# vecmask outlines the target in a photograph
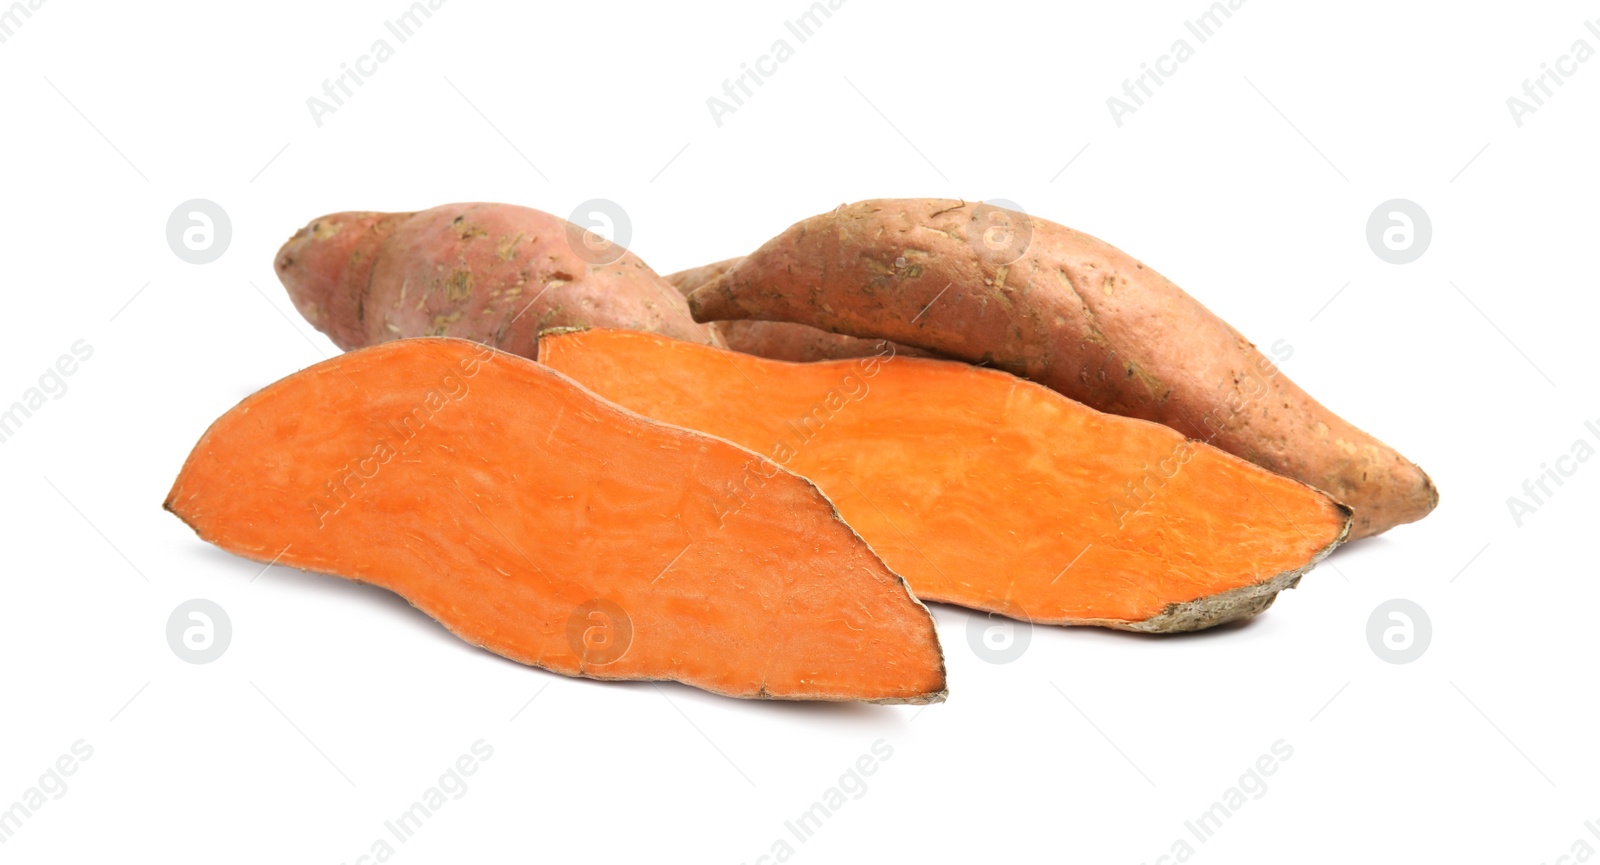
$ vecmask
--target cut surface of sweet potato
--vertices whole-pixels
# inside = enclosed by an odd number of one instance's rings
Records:
[[[285,378],[244,400],[214,423],[192,451],[165,504],[204,539],[237,555],[375,584],[396,592],[466,641],[525,664],[596,679],[672,680],[726,695],[755,698],[929,702],[944,698],[944,667],[931,616],[810,482],[749,451],[717,438],[651,421],[605,401],[547,367],[461,339],[404,339],[345,354]],[[734,491],[758,478],[762,494],[741,501]]]
[[[599,329],[550,335],[541,341],[541,360],[610,400],[668,423],[705,431],[756,450],[815,482],[921,599],[954,603],[1042,623],[1095,625],[1154,632],[1193,630],[1256,614],[1348,535],[1351,512],[1322,493],[1148,421],[1104,414],[1011,374],[955,362],[892,357],[797,364],[768,360],[638,332]]]

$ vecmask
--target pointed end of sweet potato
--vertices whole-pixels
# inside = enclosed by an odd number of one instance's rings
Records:
[[[729,271],[714,278],[688,294],[686,299],[688,303],[691,315],[696,322],[706,323],[747,317],[740,313],[729,289]]]
[[[279,250],[274,261],[274,269],[300,314],[344,351],[361,347],[369,343],[361,318],[361,300],[372,271],[378,243],[397,219],[410,215],[376,212],[342,212],[321,216],[297,231]]]
[[[735,257],[709,264],[683,270],[663,276],[686,297],[695,290],[713,281],[742,261],[743,257]]]
[[[1390,456],[1388,466],[1378,476],[1384,479],[1381,484],[1368,484],[1347,489],[1344,493],[1356,508],[1355,523],[1351,533],[1352,540],[1375,536],[1397,526],[1419,521],[1436,509],[1440,500],[1439,490],[1430,477],[1422,468],[1399,454],[1380,444]]]

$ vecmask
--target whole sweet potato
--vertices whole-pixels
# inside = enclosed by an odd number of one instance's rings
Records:
[[[799,222],[689,297],[696,320],[755,319],[797,322],[858,337],[890,339],[972,362],[984,362],[1029,378],[1102,411],[1155,421],[1328,493],[1354,510],[1353,538],[1372,535],[1425,516],[1437,505],[1438,492],[1422,469],[1326,408],[1290,381],[1241,334],[1157,272],[1101,240],[1045,220],[983,204],[931,199],[865,201]]]
[[[414,213],[343,212],[319,217],[296,233],[278,252],[275,270],[301,314],[345,351],[402,337],[453,336],[485,343],[515,354],[534,357],[540,330],[571,326],[608,326],[656,332],[686,340],[718,344],[713,329],[692,322],[682,295],[632,253],[604,242],[559,217],[528,208],[504,204],[450,204]]]

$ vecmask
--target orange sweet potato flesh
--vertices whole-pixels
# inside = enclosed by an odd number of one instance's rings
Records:
[[[794,364],[757,358],[642,333],[593,329],[544,337],[540,360],[616,403],[662,421],[708,432],[759,451],[817,483],[854,527],[922,599],[954,603],[1042,623],[1096,625],[1155,632],[1194,630],[1257,614],[1348,535],[1350,510],[1315,490],[1147,421],[1104,414],[1011,374],[955,362],[892,357]],[[766,494],[758,488],[748,494],[753,503]]]
[[[797,362],[874,356],[886,342],[880,339],[864,339],[828,332],[806,325],[789,322],[734,320],[711,323],[727,348],[760,357]],[[686,296],[700,286],[720,276],[739,262],[739,257],[668,274],[665,278]],[[895,354],[902,356],[937,357],[937,353],[900,345],[894,345]]]
[[[1421,468],[1323,406],[1287,378],[1240,333],[1154,270],[1101,240],[1040,218],[954,200],[906,199],[862,201],[798,223],[692,294],[689,302],[698,320],[753,319],[797,322],[852,336],[893,340],[1025,376],[1102,411],[1154,421],[1327,492],[1354,509],[1353,537],[1364,537],[1422,518],[1436,506],[1439,492]]]
[[[297,232],[279,251],[274,267],[299,312],[345,351],[404,337],[451,336],[479,341],[531,359],[536,353],[537,333],[546,328],[570,326],[614,326],[665,333],[680,339],[714,341],[713,329],[693,322],[681,294],[629,251],[607,248],[597,255],[583,242],[596,240],[564,219],[533,209],[506,204],[468,203],[445,205],[414,213],[344,212],[319,217]]]
[[[466,641],[510,659],[567,675],[606,679],[674,680],[724,695],[754,698],[928,702],[944,698],[943,662],[931,616],[810,482],[721,439],[651,421],[603,400],[549,368],[459,339],[410,339],[351,352],[290,376],[251,396],[215,422],[194,448],[165,503],[206,541],[238,555],[371,583],[396,592]],[[728,492],[749,477],[761,478],[762,494],[742,504]]]

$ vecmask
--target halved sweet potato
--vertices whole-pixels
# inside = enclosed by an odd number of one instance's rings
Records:
[[[591,678],[674,680],[734,697],[927,703],[944,697],[943,662],[930,615],[811,483],[752,453],[720,439],[654,422],[607,402],[549,368],[460,339],[409,339],[347,353],[285,378],[248,398],[215,422],[195,446],[165,503],[204,539],[236,554],[376,584],[398,593],[466,641],[522,663]],[[742,504],[732,491],[759,477],[763,495]]]
[[[539,359],[609,399],[653,418],[717,435],[762,452],[818,484],[849,522],[924,600],[945,601],[1043,623],[1096,625],[1151,632],[1195,630],[1259,613],[1348,535],[1351,511],[1320,492],[1151,422],[1104,414],[1011,374],[953,362],[892,357],[798,364],[767,360],[643,333],[603,329],[545,335]],[[754,506],[768,494],[758,485],[741,496]]]

